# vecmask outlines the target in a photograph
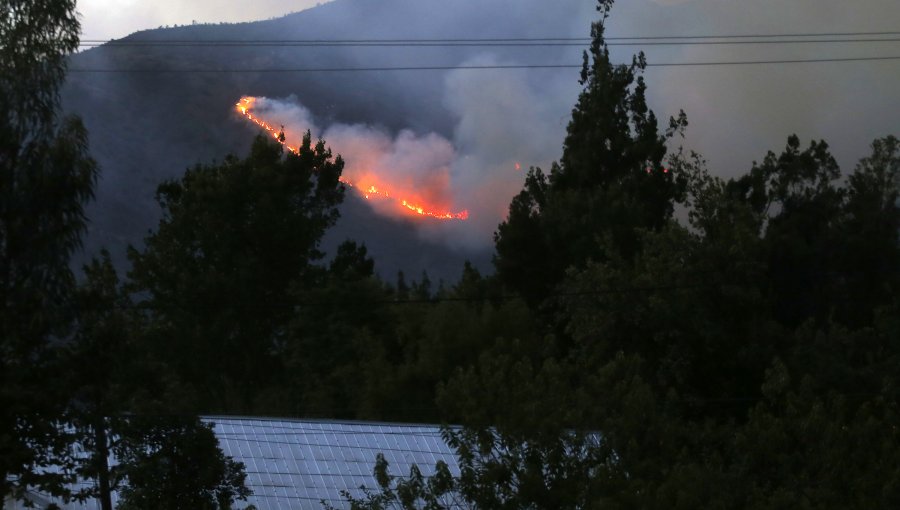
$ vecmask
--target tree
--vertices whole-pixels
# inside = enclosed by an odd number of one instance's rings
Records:
[[[236,500],[244,501],[253,493],[245,485],[246,475],[243,464],[225,456],[219,448],[211,426],[196,419],[171,417],[133,418],[121,420],[120,436],[113,450],[119,463],[117,471],[124,483],[119,491],[120,501],[117,508],[123,510],[162,508],[177,510],[230,510]]]
[[[352,510],[437,510],[467,508],[477,508],[466,501],[460,491],[459,483],[453,476],[448,466],[442,461],[438,461],[431,476],[424,476],[416,465],[412,466],[408,477],[392,475],[389,470],[389,464],[380,452],[376,457],[373,474],[378,486],[377,491],[362,486],[363,498],[354,497],[347,489],[340,492]],[[325,510],[338,510],[329,504],[323,503]]]
[[[599,0],[597,9],[602,17],[592,25],[592,42],[589,52],[585,52],[581,80],[583,88],[569,124],[561,161],[553,165],[548,177],[539,168],[529,171],[524,188],[511,202],[508,219],[500,225],[495,235],[496,253],[494,261],[499,279],[508,287],[519,292],[534,306],[554,289],[570,266],[581,267],[589,259],[612,255],[608,249],[630,258],[639,249],[639,242],[634,233],[639,228],[657,229],[664,225],[673,212],[673,200],[681,195],[685,182],[663,166],[666,140],[687,125],[683,111],[678,119],[670,119],[670,128],[663,136],[659,133],[656,117],[646,104],[644,79],[640,74],[647,64],[642,53],[629,64],[612,64],[603,35],[613,0]],[[601,251],[596,239],[609,235],[614,242]]]
[[[322,273],[316,287],[296,286],[293,296],[297,303],[296,312],[290,323],[285,348],[285,361],[289,375],[288,394],[281,397],[294,405],[286,412],[319,417],[384,419],[383,409],[372,404],[377,380],[388,376],[384,374],[388,348],[394,336],[394,317],[387,308],[389,296],[385,287],[374,275],[374,261],[368,257],[366,248],[348,240],[340,245],[326,272]]]
[[[136,325],[132,303],[122,288],[108,252],[103,250],[99,259],[95,259],[84,268],[85,280],[77,289],[73,299],[78,319],[74,336],[62,349],[60,367],[70,398],[65,415],[65,419],[73,441],[88,455],[75,458],[75,470],[80,479],[96,479],[96,485],[73,495],[77,499],[97,498],[103,510],[112,510],[112,493],[116,486],[116,479],[108,461],[112,447],[115,443],[117,417],[124,411],[130,410],[139,387],[152,386],[153,371],[148,362],[135,348],[134,337]]]
[[[808,149],[801,151],[798,136],[792,135],[780,156],[769,151],[761,164],[755,165],[748,174],[729,184],[760,216],[764,223],[765,248],[767,252],[768,275],[777,318],[788,327],[795,327],[808,318],[825,319],[831,311],[829,307],[834,298],[833,275],[836,248],[840,241],[836,239],[834,226],[840,219],[844,198],[844,190],[833,185],[840,171],[825,142],[812,142]]]
[[[727,181],[708,175],[701,157],[679,154],[668,163],[685,178],[690,227],[670,221],[658,229],[637,229],[634,234],[642,249],[629,259],[616,251],[611,235],[597,241],[604,256],[566,273],[554,302],[555,316],[565,323],[565,351],[555,348],[559,340],[548,334],[539,343],[493,341],[473,366],[459,370],[440,386],[438,403],[450,419],[467,427],[451,436],[461,470],[453,490],[478,508],[890,508],[896,505],[900,476],[897,429],[898,317],[893,267],[872,269],[846,263],[847,257],[889,261],[897,249],[895,161],[889,138],[875,142],[873,156],[863,160],[845,190],[835,185],[832,161],[822,141],[801,151],[797,137],[791,137],[782,156],[771,154],[745,176]],[[787,266],[817,268],[821,282],[801,278],[791,286],[777,280]],[[871,274],[884,278],[869,296],[858,285],[858,274]],[[844,322],[845,297],[855,299],[862,323]],[[807,309],[781,308],[780,302],[798,295],[810,298]],[[855,223],[872,243],[869,252],[846,227]]]
[[[3,1],[0,20],[0,220],[0,380],[0,501],[10,494],[21,499],[30,485],[52,494],[64,492],[58,476],[43,472],[57,454],[65,453],[66,445],[58,443],[58,423],[64,398],[52,388],[50,363],[53,353],[51,344],[67,335],[70,318],[65,308],[74,280],[68,266],[71,253],[78,247],[85,226],[84,203],[91,198],[97,171],[95,163],[87,156],[87,133],[77,117],[58,118],[59,88],[64,78],[67,55],[77,50],[79,29],[74,0]]]
[[[159,362],[146,352],[140,340],[147,326],[119,279],[106,250],[85,267],[85,278],[74,294],[74,303],[78,318],[76,332],[61,350],[61,378],[69,389],[70,398],[65,417],[67,436],[77,445],[69,462],[77,478],[89,481],[70,497],[83,502],[95,498],[104,510],[112,510],[112,496],[115,491],[121,496],[119,508],[169,508],[175,499],[185,508],[229,508],[235,498],[244,500],[250,491],[245,487],[243,466],[224,456],[208,426],[192,418],[157,416],[171,410],[158,388],[164,387]],[[110,466],[109,459],[114,456],[117,460]]]
[[[295,296],[314,285],[326,269],[314,263],[324,256],[317,247],[324,232],[338,217],[336,206],[343,198],[343,186],[338,181],[343,165],[341,157],[334,158],[321,139],[314,147],[307,132],[298,155],[283,153],[282,145],[261,135],[254,142],[248,159],[229,157],[221,164],[199,166],[186,172],[182,179],[161,184],[156,195],[164,214],[157,231],[148,236],[144,251],[130,250],[132,290],[146,294],[142,304],[153,317],[147,349],[168,364],[169,373],[179,382],[188,412],[251,412],[257,404],[256,397],[280,381],[287,325],[294,311]]]
[[[745,176],[726,181],[708,175],[701,157],[674,153],[663,168],[664,144],[643,101],[643,83],[628,76],[643,68],[641,56],[630,66],[610,66],[601,33],[611,2],[600,1],[601,20],[594,28],[593,67],[585,66],[585,89],[573,114],[562,160],[548,175],[533,170],[496,236],[498,279],[524,296],[550,325],[539,349],[518,341],[493,342],[473,366],[461,369],[440,387],[439,404],[467,428],[453,439],[461,466],[460,486],[468,501],[485,508],[842,508],[895,507],[900,478],[896,455],[869,452],[896,450],[897,354],[898,191],[896,138],[880,139],[844,188],[838,185],[839,170],[824,141],[802,148],[798,136],[790,136],[781,154],[770,153]],[[688,206],[689,226],[678,223],[670,214],[678,201]],[[686,125],[683,117],[670,122],[670,136]],[[598,437],[600,441],[567,443],[572,438]]]
[[[839,283],[840,306],[834,311],[841,322],[851,327],[860,327],[871,323],[875,319],[874,314],[879,308],[890,304],[900,288],[900,140],[893,136],[873,141],[871,156],[863,159],[849,177],[843,218],[836,237],[841,240],[842,248],[838,255],[837,270],[843,279]]]
[[[741,483],[735,487],[743,508],[893,508],[900,502],[900,461],[898,455],[900,435],[896,427],[898,416],[897,368],[900,364],[895,340],[899,331],[894,308],[890,317],[882,316],[874,327],[851,332],[835,324],[820,329],[808,323],[794,333],[795,348],[790,360],[775,358],[765,372],[761,398],[750,409],[745,423],[731,428],[732,438],[724,470]]]

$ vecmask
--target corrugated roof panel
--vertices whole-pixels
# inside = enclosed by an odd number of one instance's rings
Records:
[[[215,431],[226,454],[245,464],[248,473],[247,484],[255,492],[248,502],[261,510],[274,509],[321,509],[320,500],[325,500],[334,506],[347,508],[340,493],[343,489],[359,496],[359,486],[377,488],[373,473],[376,454],[382,453],[390,465],[392,474],[406,476],[415,462],[425,475],[433,473],[435,462],[440,459],[448,463],[452,471],[458,473],[453,453],[440,437],[439,426],[352,422],[340,422],[214,417],[204,419],[215,424]]]
[[[454,476],[460,474],[453,453],[440,437],[440,428],[435,425],[423,425],[330,421],[292,420],[239,417],[205,417],[204,421],[214,424],[213,429],[225,454],[244,464],[247,475],[246,484],[254,493],[247,502],[260,510],[321,510],[321,499],[338,508],[349,508],[341,495],[342,489],[361,497],[360,485],[377,490],[373,472],[377,453],[382,453],[390,465],[391,474],[407,477],[412,464],[417,464],[424,475],[432,475],[437,459],[446,462]],[[89,502],[85,505],[61,505],[66,509],[94,508],[96,502]]]

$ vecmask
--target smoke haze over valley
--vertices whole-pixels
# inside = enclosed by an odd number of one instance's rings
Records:
[[[535,1],[462,2],[338,0],[270,21],[145,30],[123,40],[135,44],[107,45],[74,56],[64,96],[67,109],[82,116],[91,134],[91,150],[102,170],[85,251],[89,253],[107,245],[121,263],[126,244],[138,244],[160,217],[153,193],[160,181],[179,177],[187,167],[246,153],[255,131],[233,111],[234,101],[245,95],[265,98],[282,111],[276,117],[290,135],[308,128],[347,160],[348,176],[367,163],[393,183],[454,210],[469,210],[468,221],[422,221],[348,192],[339,223],[326,238],[326,249],[349,237],[367,244],[381,274],[390,279],[397,270],[454,280],[465,258],[489,272],[492,235],[530,166],[547,167],[560,156],[567,123],[579,90],[577,69],[462,69],[365,72],[278,72],[286,70],[437,66],[442,68],[542,64],[580,64],[585,43],[571,46],[328,46],[185,44],[200,41],[252,41],[529,38],[586,38],[595,13],[593,2],[563,0],[552,5]],[[691,123],[685,140],[675,140],[706,155],[713,173],[728,176],[743,172],[769,150],[780,150],[788,134],[829,140],[842,167],[849,170],[873,138],[896,130],[897,92],[890,84],[897,65],[861,63],[702,67],[650,67],[646,74],[650,105],[662,121],[684,108]],[[644,0],[617,4],[608,23],[609,36],[825,32],[840,18],[842,27],[872,30],[900,24],[900,9],[885,0],[855,9],[835,1],[801,1],[789,9],[772,0],[749,6],[711,0],[672,2]],[[851,46],[802,45],[769,47],[699,46],[612,46],[613,58],[622,61],[644,48],[651,63],[855,56],[879,52]],[[849,119],[866,118],[864,129],[847,129]]]

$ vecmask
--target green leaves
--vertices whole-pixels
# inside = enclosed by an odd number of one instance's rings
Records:
[[[119,463],[116,469],[123,482],[119,492],[120,502],[116,507],[121,510],[134,510],[151,508],[229,510],[235,500],[245,500],[253,493],[245,485],[246,475],[243,470],[243,464],[223,455],[210,425],[197,420],[173,418],[135,418],[123,420],[119,438],[113,450]]]
[[[431,476],[425,477],[416,465],[411,466],[408,477],[390,475],[388,461],[379,453],[376,457],[373,473],[378,487],[378,491],[365,487],[360,487],[364,496],[360,498],[353,497],[348,491],[342,491],[342,495],[353,510],[442,510],[454,508],[475,508],[462,501],[459,492],[460,488],[457,479],[453,477],[446,463],[438,461]],[[335,507],[323,502],[323,506],[329,510],[336,510]]]
[[[77,118],[59,119],[59,88],[64,77],[66,57],[77,48],[79,27],[74,1],[4,1],[0,18],[0,213],[0,395],[0,498],[23,498],[29,485],[57,495],[66,493],[59,474],[44,470],[66,454],[65,436],[60,432],[60,419],[65,403],[65,388],[49,382],[47,375],[59,369],[53,363],[57,345],[71,332],[72,319],[69,301],[75,280],[68,266],[70,256],[80,245],[80,237],[85,228],[84,205],[91,198],[97,171],[95,162],[87,155],[87,134]]]
[[[611,2],[599,2],[602,19],[593,28],[594,39],[582,74],[583,91],[569,127],[563,157],[546,178],[540,170],[531,172],[495,237],[497,279],[525,299],[545,334],[545,355],[534,357],[516,341],[495,342],[473,366],[461,369],[441,390],[439,402],[471,427],[450,438],[459,456],[466,499],[488,508],[549,507],[539,499],[557,473],[566,473],[558,482],[579,481],[566,497],[588,490],[584,500],[557,499],[572,507],[653,508],[892,508],[900,485],[895,451],[898,358],[895,320],[900,273],[900,143],[893,136],[878,141],[845,184],[824,140],[804,146],[792,135],[779,155],[771,152],[745,175],[728,181],[708,174],[702,157],[679,150],[663,166],[666,140],[682,132],[688,122],[682,113],[661,137],[645,100],[644,57],[638,54],[630,65],[613,66],[601,35]],[[572,469],[553,444],[579,431],[598,431],[603,442],[585,446],[588,476]],[[687,206],[687,226],[671,219],[676,202]],[[528,465],[546,468],[531,480]],[[546,484],[532,491],[529,481]]]
[[[611,256],[609,249],[630,258],[641,249],[634,232],[639,229],[659,229],[671,217],[675,201],[682,198],[686,184],[682,176],[665,169],[666,139],[683,130],[687,123],[684,113],[672,120],[667,134],[660,134],[654,113],[648,108],[645,97],[646,85],[640,75],[646,65],[644,55],[637,55],[631,64],[612,64],[603,37],[604,23],[612,2],[598,3],[602,18],[593,25],[590,58],[586,52],[582,80],[583,88],[569,124],[561,161],[553,165],[548,178],[538,169],[529,173],[523,191],[511,202],[508,219],[500,225],[495,236],[496,254],[494,261],[500,281],[509,288],[519,292],[535,307],[554,290],[569,267],[582,268],[587,261]],[[596,240],[608,236],[612,244],[602,245]]]
[[[336,221],[344,188],[338,181],[343,164],[339,157],[334,160],[322,141],[313,146],[308,132],[298,154],[284,154],[281,145],[262,136],[257,138],[247,159],[228,158],[220,165],[199,166],[187,171],[182,179],[161,184],[156,195],[164,214],[157,231],[148,237],[144,251],[130,251],[132,290],[147,294],[146,306],[159,328],[154,350],[163,350],[177,379],[201,395],[192,411],[252,410],[259,395],[283,376],[284,338],[298,294],[320,282],[324,269],[314,264],[324,256],[317,247],[324,231]],[[215,369],[208,364],[220,359]]]

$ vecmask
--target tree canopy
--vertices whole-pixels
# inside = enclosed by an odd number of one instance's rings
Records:
[[[436,401],[445,420],[466,426],[446,429],[447,440],[456,449],[461,475],[439,490],[416,469],[407,476],[385,475],[388,466],[375,462],[380,491],[349,499],[356,508],[449,508],[441,502],[457,498],[476,508],[889,508],[896,505],[900,476],[897,428],[898,310],[900,151],[893,135],[874,141],[871,152],[844,181],[825,141],[812,141],[806,147],[792,134],[780,153],[770,152],[744,175],[726,180],[710,175],[700,154],[667,149],[666,141],[688,125],[681,113],[662,135],[644,98],[643,55],[636,56],[630,65],[612,65],[603,35],[611,1],[600,1],[582,76],[583,91],[573,113],[560,162],[547,174],[533,169],[496,234],[496,283],[519,294],[531,309],[534,335],[481,341],[480,353],[439,384]],[[676,206],[685,208],[687,222],[672,216]]]
[[[119,491],[121,508],[228,508],[250,496],[246,471],[218,449],[212,429],[197,414],[227,413],[448,423],[443,438],[456,451],[457,463],[392,475],[383,456],[374,456],[374,487],[344,497],[353,509],[476,507],[485,509],[586,508],[894,508],[900,506],[900,342],[900,141],[892,135],[877,140],[852,172],[843,174],[825,141],[803,142],[796,134],[734,179],[717,178],[700,155],[672,146],[688,124],[682,111],[663,127],[647,105],[643,54],[624,64],[613,63],[603,35],[613,1],[600,0],[581,76],[582,89],[558,161],[547,171],[532,169],[495,236],[495,274],[484,275],[467,263],[458,282],[432,282],[427,273],[386,283],[366,247],[348,239],[327,255],[320,240],[338,218],[343,160],[307,133],[297,154],[285,153],[280,140],[260,134],[246,156],[196,166],[156,190],[163,218],[142,247],[129,249],[130,271],[121,278],[105,252],[87,266],[77,287],[67,262],[85,225],[82,208],[90,196],[97,168],[86,154],[86,133],[77,121],[57,119],[57,90],[79,29],[72,2],[9,2],[2,27],[0,98],[6,107],[0,138],[0,328],[0,495],[21,498],[32,487],[70,499],[98,498],[111,509],[111,490]],[[76,494],[66,482],[94,478],[96,485]]]
[[[507,286],[520,292],[533,304],[554,290],[569,266],[582,267],[587,260],[620,255],[631,257],[639,248],[638,229],[660,229],[671,216],[674,202],[683,192],[685,182],[664,166],[666,141],[688,125],[684,113],[671,120],[668,131],[660,133],[656,116],[646,103],[646,85],[641,74],[647,63],[642,53],[629,64],[613,64],[603,36],[612,1],[604,1],[597,4],[601,19],[592,25],[590,50],[585,52],[581,81],[583,87],[569,123],[561,160],[546,175],[538,168],[529,171],[523,190],[512,200],[507,220],[500,225],[495,236],[497,277]],[[599,242],[608,237],[613,241],[610,245]]]
[[[30,485],[55,494],[62,490],[59,477],[45,472],[55,456],[67,447],[57,433],[57,424],[65,399],[45,380],[52,371],[52,342],[68,334],[72,319],[67,304],[75,281],[68,264],[85,227],[84,205],[92,196],[97,169],[87,152],[87,133],[77,117],[59,118],[59,89],[64,78],[66,57],[77,48],[79,27],[74,1],[3,1],[0,19],[0,198],[0,358],[0,497],[21,497]]]
[[[5,505],[9,498],[34,507],[33,494],[42,493],[63,502],[98,496],[104,509],[111,509],[110,487],[122,487],[126,502],[138,491],[155,494],[160,480],[173,474],[166,463],[179,456],[158,455],[155,476],[141,479],[134,473],[150,471],[152,464],[148,459],[131,459],[127,453],[147,452],[148,446],[181,450],[183,445],[172,446],[170,430],[131,425],[124,429],[121,413],[146,409],[135,377],[152,371],[140,359],[134,340],[138,322],[106,252],[85,269],[85,282],[78,287],[69,263],[86,227],[85,205],[92,197],[98,170],[87,149],[87,132],[77,117],[60,117],[59,89],[64,81],[67,57],[79,47],[79,24],[74,1],[2,1],[0,21],[0,256],[0,499]],[[200,432],[187,427],[180,440],[203,446],[182,462],[206,466],[206,476],[198,482],[191,476],[183,477],[177,497],[188,508],[198,508],[189,497],[198,492],[198,483],[222,485],[209,490],[219,507],[208,503],[205,508],[230,508],[232,500],[247,497],[242,466],[224,458],[207,426]],[[107,464],[112,445],[122,461],[117,468],[131,467],[123,485]],[[97,478],[98,488],[80,491],[73,484],[80,478]],[[150,430],[160,430],[153,443],[148,440]]]
[[[340,157],[334,158],[321,140],[313,146],[308,132],[297,155],[284,152],[281,144],[261,135],[256,139],[246,160],[230,157],[220,164],[199,166],[187,171],[181,179],[161,184],[156,195],[164,214],[157,231],[148,236],[144,250],[131,249],[132,270],[129,275],[133,290],[147,294],[143,304],[159,326],[149,341],[160,359],[167,359],[183,394],[195,396],[187,404],[192,412],[251,412],[261,389],[276,384],[286,347],[287,325],[294,311],[294,296],[309,289],[324,269],[313,263],[323,257],[318,246],[324,232],[337,218],[336,206],[342,199],[344,186],[338,182],[343,163]]]

